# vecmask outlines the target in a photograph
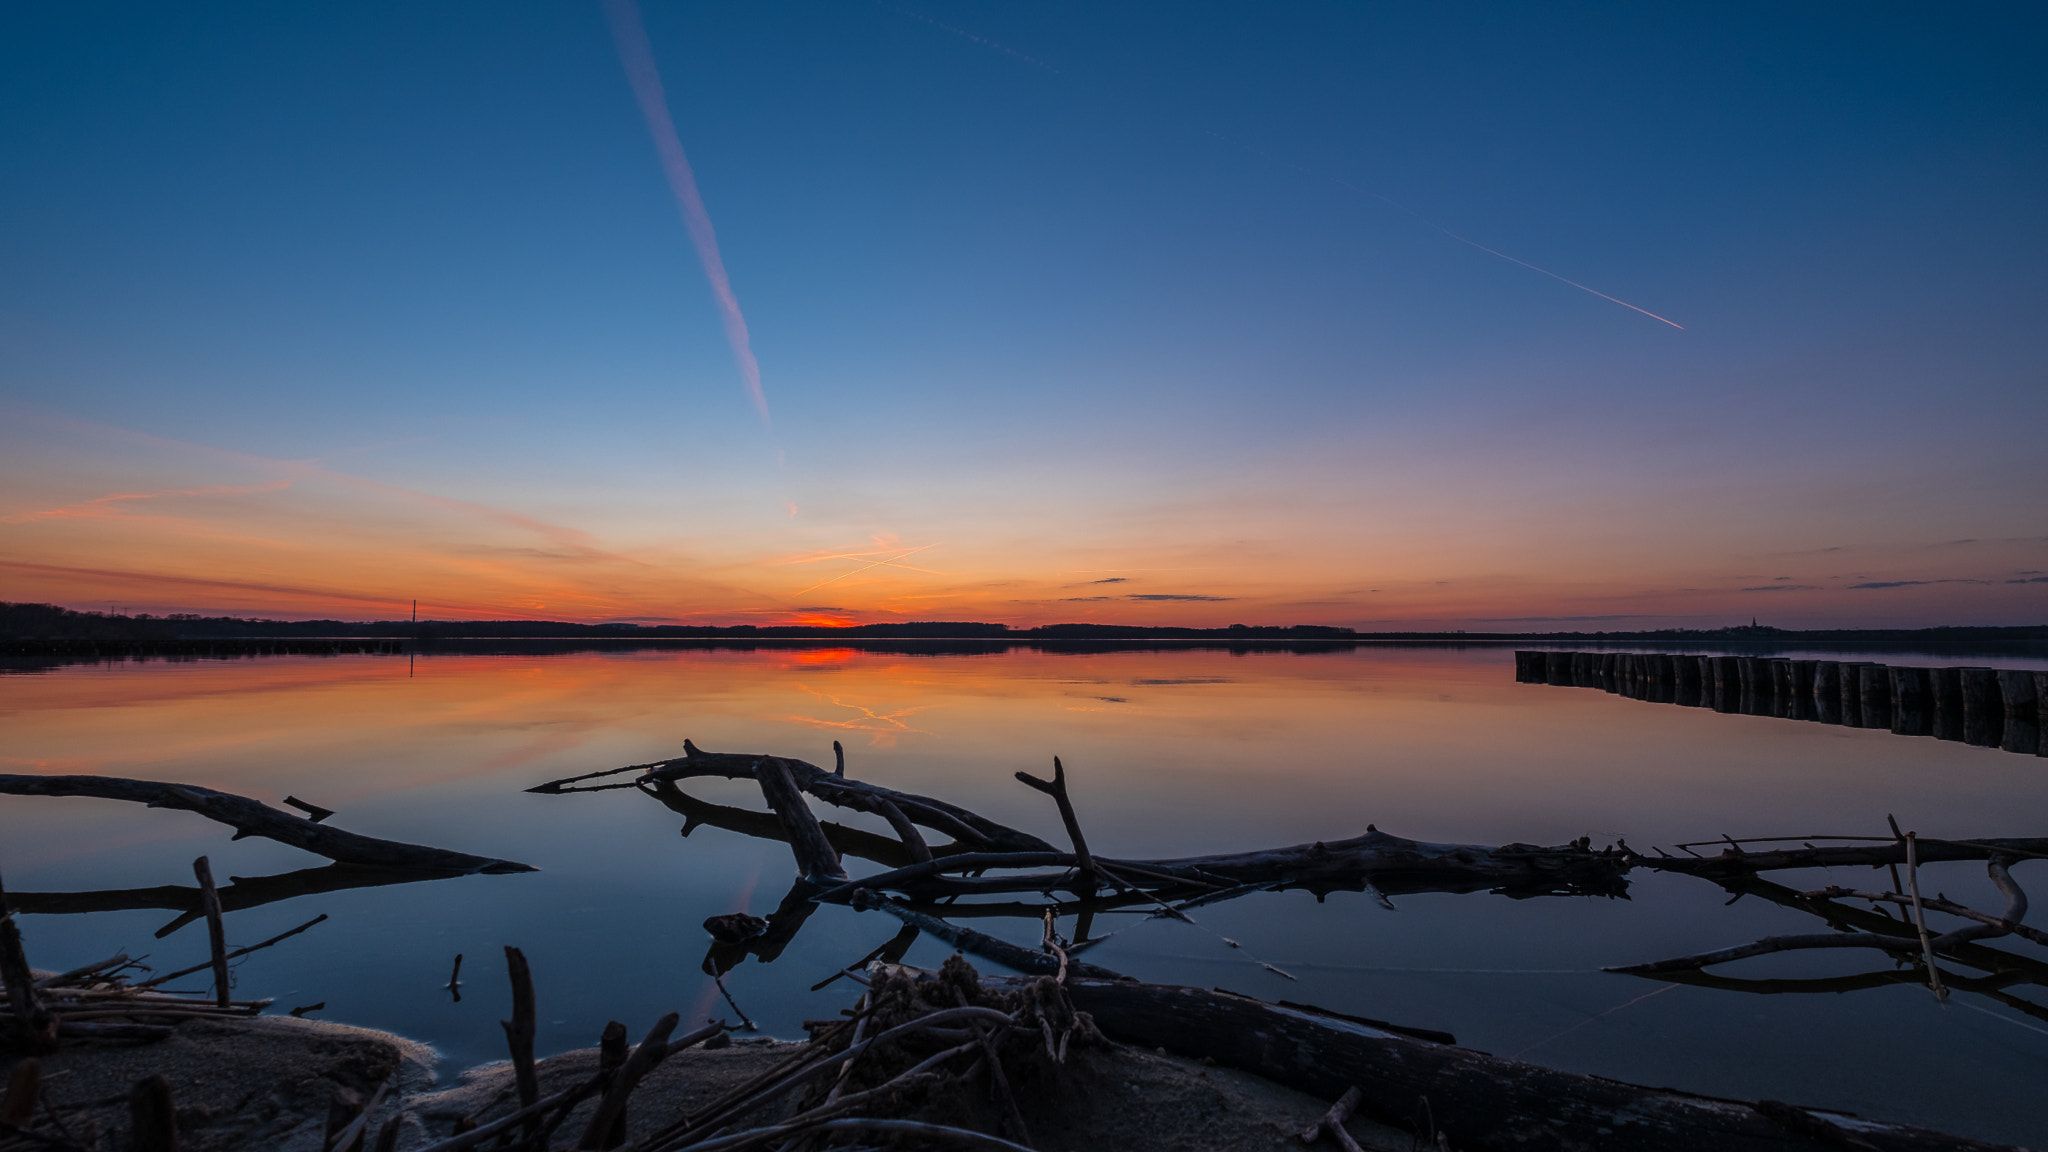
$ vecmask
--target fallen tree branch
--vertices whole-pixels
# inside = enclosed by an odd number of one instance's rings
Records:
[[[82,796],[142,803],[149,806],[190,811],[237,829],[236,839],[255,835],[293,846],[341,863],[382,868],[497,874],[535,871],[533,867],[520,863],[357,835],[275,809],[250,798],[192,785],[88,775],[51,776],[0,774],[0,794],[30,796]]]
[[[1047,842],[945,802],[837,776],[799,759],[779,758],[788,769],[797,789],[835,806],[876,813],[879,800],[892,801],[911,821],[977,847],[1008,851],[1049,850]],[[755,779],[754,766],[765,754],[704,753],[686,739],[684,757],[629,767],[644,770],[642,779],[650,783],[714,776],[730,779]],[[526,790],[544,794],[560,793],[568,782],[606,774],[594,773],[545,783]]]
[[[953,925],[934,916],[913,910],[872,891],[859,890],[851,903],[858,910],[880,910],[921,931],[965,951],[1023,973],[1057,975],[1063,966],[1053,956],[1016,945],[974,930]],[[1127,976],[1093,965],[1073,961],[1067,966],[1069,970],[1099,979],[1128,980]]]

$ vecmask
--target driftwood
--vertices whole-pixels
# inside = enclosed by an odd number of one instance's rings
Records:
[[[1015,830],[943,801],[847,779],[795,758],[776,758],[787,767],[798,790],[835,806],[882,815],[878,805],[885,800],[895,805],[912,822],[981,848],[1004,851],[1028,851],[1050,849],[1051,845],[1034,836]],[[683,757],[552,781],[530,788],[530,792],[550,794],[574,790],[566,786],[574,781],[629,771],[642,771],[642,780],[653,782],[705,777],[755,779],[755,765],[768,757],[764,754],[704,753],[686,739]]]
[[[820,885],[843,881],[847,875],[830,843],[793,780],[788,764],[779,758],[765,757],[756,763],[754,773],[765,799],[778,818],[797,858],[800,872],[807,880]],[[884,804],[897,807],[885,799]]]
[[[1835,1111],[1719,1099],[1564,1072],[1452,1046],[1435,1044],[1308,1010],[1284,1007],[1224,992],[1149,984],[1069,980],[1067,994],[1111,1039],[1217,1061],[1327,1099],[1360,1088],[1359,1112],[1395,1126],[1410,1127],[1424,1099],[1436,1126],[1459,1152],[1599,1149],[1603,1152],[1722,1152],[1727,1149],[1812,1150],[1816,1141],[1779,1117],[1803,1117],[1852,1134],[1884,1152],[1991,1152],[2006,1146],[1857,1118]],[[1020,981],[988,977],[993,987],[1017,987]]]
[[[201,908],[208,930],[208,938],[218,1006],[225,1008],[229,1003],[231,991],[222,909],[207,857],[201,856],[194,861],[193,868],[200,892]]]
[[[32,1053],[44,1052],[53,1048],[56,1037],[56,1019],[45,1006],[38,992],[9,900],[4,888],[0,886],[0,982],[5,982],[11,1019],[6,1028],[0,1030],[0,1041],[9,1042]]]
[[[307,895],[361,888],[453,878],[465,874],[451,871],[405,871],[340,864],[332,864],[266,877],[232,877],[229,886],[217,889],[223,912],[229,913]],[[17,911],[26,914],[73,914],[154,908],[185,913],[160,937],[200,916],[201,896],[196,886],[164,885],[147,888],[102,890],[70,893],[13,893],[10,898]]]
[[[1071,968],[1076,973],[1102,979],[1117,980],[1130,979],[1119,973],[1079,962],[1069,963],[1046,952],[1036,952],[976,931],[950,924],[937,917],[911,909],[871,891],[862,890],[852,902],[856,909],[882,911],[923,932],[963,950],[1021,972],[1055,976]]]
[[[1900,865],[1906,864],[1906,848],[1901,837],[1876,845],[1833,845],[1747,852],[1740,845],[1753,841],[1731,840],[1722,852],[1712,857],[1635,857],[1635,864],[1661,871],[1678,872],[1710,879],[1741,874],[1792,869]],[[2048,838],[1995,838],[1964,840],[1917,838],[1917,862],[1984,861],[1999,857],[2048,859]]]
[[[827,890],[819,899],[845,903],[855,887],[886,888],[917,900],[986,893],[1067,890],[1085,896],[1093,892],[1096,865],[1126,885],[1156,891],[1198,892],[1232,888],[1306,888],[1320,895],[1335,891],[1411,892],[1500,890],[1513,895],[1626,893],[1625,874],[1637,857],[1624,846],[1594,850],[1585,838],[1566,846],[1433,844],[1392,836],[1370,826],[1361,837],[1258,851],[1168,860],[1121,860],[1090,853],[1067,795],[1064,767],[1057,763],[1052,782],[1018,773],[1020,780],[1054,797],[1078,852],[1061,852],[1041,840],[956,806],[847,779],[796,759],[702,752],[687,740],[685,757],[556,780],[528,789],[545,795],[584,790],[571,787],[576,781],[636,770],[644,790],[687,816],[686,832],[701,823],[771,838],[792,839],[787,817],[745,812],[692,799],[675,786],[679,780],[706,776],[762,780],[757,766],[774,761],[763,791],[778,790],[783,768],[797,790],[836,805],[883,816],[892,807],[910,822],[954,835],[956,844],[930,850],[933,859],[918,861],[914,847],[871,833],[822,825],[822,838],[838,851],[882,862],[904,859],[905,867]],[[1069,868],[1073,874],[957,879],[947,873],[1035,867]],[[802,873],[815,878],[822,864],[820,846],[793,844]],[[771,796],[770,805],[782,814],[790,805]]]
[[[381,868],[495,874],[535,871],[530,865],[358,835],[276,809],[246,797],[192,785],[99,776],[52,776],[0,774],[0,794],[31,796],[82,796],[136,802],[158,807],[191,811],[237,829],[236,839],[251,836],[265,837],[342,863]]]

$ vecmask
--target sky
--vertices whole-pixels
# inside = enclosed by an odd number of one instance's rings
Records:
[[[943,619],[1487,629],[2048,624],[2048,71],[2038,67],[2048,16],[2038,5],[763,3],[9,4],[0,26],[0,597],[103,610],[368,619],[422,617],[763,624]]]

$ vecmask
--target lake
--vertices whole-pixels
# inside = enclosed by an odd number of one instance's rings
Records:
[[[327,923],[237,963],[237,993],[431,1041],[458,1067],[503,1056],[504,944],[521,946],[536,973],[542,1053],[589,1045],[613,1017],[637,1035],[661,1012],[733,1017],[703,966],[707,915],[772,911],[795,880],[788,846],[684,821],[638,791],[547,797],[522,790],[552,778],[681,755],[685,737],[706,750],[792,755],[829,768],[839,739],[851,777],[940,798],[1064,845],[1053,803],[1012,779],[1063,759],[1084,830],[1097,853],[1130,857],[1199,855],[1387,832],[1424,841],[1654,846],[1735,836],[1885,835],[1887,814],[1929,838],[2048,835],[2048,759],[1933,739],[1640,701],[1587,689],[1516,682],[1512,649],[1486,646],[1152,647],[931,645],[920,647],[431,648],[419,654],[26,665],[0,678],[1,772],[107,774],[199,784],[279,803],[289,794],[335,810],[337,827],[526,862],[541,870],[303,895],[229,914],[230,944],[253,943],[325,912]],[[1627,898],[1406,895],[1261,893],[1195,910],[1195,925],[1134,914],[1100,915],[1089,961],[1148,980],[1218,987],[1454,1033],[1467,1046],[1645,1084],[1835,1108],[2005,1141],[2039,1143],[2048,1131],[2048,1022],[1991,996],[1958,991],[1947,1004],[1905,982],[1838,994],[1776,994],[1674,985],[1599,970],[1822,928],[1812,917],[1690,877],[1635,871]],[[318,858],[181,813],[104,800],[0,798],[0,871],[10,892],[46,893],[191,884],[191,859],[205,853],[223,882],[320,866]],[[766,1033],[785,1037],[851,1003],[850,984],[811,988],[897,934],[894,919],[827,905],[772,964],[745,961],[725,976],[727,991]],[[175,913],[141,908],[22,917],[32,963],[58,969],[127,950],[165,971],[204,959],[203,926],[152,937]],[[1893,969],[1877,952],[1843,951],[1752,958],[1716,971],[1755,978],[1842,975]],[[2037,652],[1886,652],[1864,647],[1849,657],[1902,664],[2048,667]],[[2003,907],[1979,863],[1925,867],[1923,884],[1986,911]],[[1880,872],[1851,869],[1773,874],[1791,888],[1886,886]],[[753,783],[694,780],[685,790],[719,804],[764,810]],[[1035,921],[979,919],[972,926],[1035,946]],[[2048,900],[2048,862],[2026,862],[2013,875]],[[882,821],[812,803],[822,817],[887,834]],[[934,966],[952,949],[921,939],[905,959]],[[444,989],[455,954],[466,956],[459,1003]],[[2041,1005],[2042,988],[2017,983],[2002,994]],[[2039,958],[2045,950],[2006,937],[1996,946]]]

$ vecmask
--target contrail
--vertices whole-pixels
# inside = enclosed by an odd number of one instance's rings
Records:
[[[822,581],[792,594],[792,596],[798,596],[850,576],[858,574],[879,566],[892,565],[896,562],[909,556],[936,546],[932,544],[909,550],[889,558],[873,562]]]
[[[724,267],[713,228],[670,115],[656,62],[635,0],[604,0],[604,6],[620,60],[644,117],[664,171],[715,297],[726,335],[738,363],[747,392],[764,423],[770,420],[757,362],[751,350],[747,326]]]
[[[1452,239],[1501,259],[1557,280],[1570,286],[1681,330],[1684,326],[1646,309],[1594,289],[1564,276],[1487,246],[1450,230],[1390,197],[1358,187],[1342,179],[1272,155],[1252,145],[1204,128],[1196,128],[1204,134],[1310,177],[1329,182],[1354,193],[1382,201]],[[976,34],[933,19],[920,13],[876,0],[878,7],[921,22],[1071,80],[1065,72],[1047,63]]]

